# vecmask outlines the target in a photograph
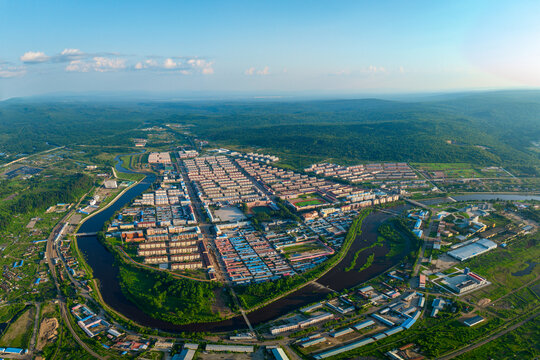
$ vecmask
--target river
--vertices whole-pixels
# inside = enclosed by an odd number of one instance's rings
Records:
[[[78,241],[78,245],[99,282],[102,295],[105,302],[118,312],[140,324],[146,326],[172,332],[191,331],[203,331],[218,332],[242,329],[247,326],[241,316],[218,322],[183,325],[177,325],[153,318],[142,311],[133,303],[125,297],[121,290],[118,280],[118,267],[114,262],[114,256],[94,237],[80,237]],[[361,235],[357,237],[353,243],[349,252],[339,264],[318,280],[319,283],[332,289],[338,291],[360,284],[380,274],[399,262],[399,259],[387,259],[385,256],[387,249],[383,247],[376,247],[359,257],[356,268],[360,267],[371,253],[375,252],[375,261],[371,267],[363,271],[354,270],[345,273],[345,268],[350,264],[355,252],[359,249],[367,246],[377,240],[377,228],[379,224],[392,216],[381,212],[375,212],[364,219]],[[310,303],[323,300],[331,290],[309,284],[283,298],[248,314],[251,324],[256,325],[271,320]],[[155,179],[153,175],[148,177],[141,183],[129,190],[112,206],[90,219],[81,226],[79,232],[95,232],[101,230],[103,223],[109,219],[116,211],[147,189]]]
[[[112,254],[98,240],[95,236],[78,238],[78,246],[99,282],[103,300],[111,307],[128,318],[144,326],[155,328],[170,332],[219,332],[243,329],[247,327],[243,318],[239,316],[226,320],[215,322],[184,325],[178,325],[153,318],[142,311],[122,293],[118,279],[119,270]],[[358,285],[382,273],[398,263],[403,256],[408,252],[408,248],[396,258],[388,259],[385,255],[389,250],[384,247],[375,247],[360,254],[356,266],[352,271],[346,272],[345,268],[350,264],[356,251],[377,241],[377,229],[379,225],[394,215],[381,212],[374,212],[365,218],[363,222],[360,235],[356,237],[349,251],[341,262],[319,279],[318,283],[338,291]],[[296,291],[266,306],[248,314],[251,324],[256,325],[269,321],[308,304],[324,299],[330,290],[310,283]],[[114,203],[109,207],[86,221],[79,229],[79,233],[89,233],[101,231],[104,223],[112,217],[116,211],[120,209],[149,188],[156,178],[154,174],[148,174],[143,181],[127,191]],[[357,270],[372,252],[375,256],[373,265],[367,269],[362,271]],[[118,163],[116,167],[118,171],[129,171]],[[407,204],[394,209],[399,211],[404,210]]]

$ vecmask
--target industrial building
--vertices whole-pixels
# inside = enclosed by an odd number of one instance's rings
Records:
[[[484,278],[472,272],[467,268],[466,268],[463,274],[459,274],[454,276],[449,276],[440,281],[454,292],[458,294],[462,294],[478,288],[484,285],[488,284],[488,281]]]
[[[460,261],[464,261],[484,253],[494,249],[497,247],[497,244],[490,240],[486,239],[479,239],[477,241],[465,246],[447,252],[448,255]]]
[[[271,352],[275,359],[278,360],[289,360],[289,358],[283,349],[279,347],[274,347],[276,348],[271,348]]]
[[[230,345],[229,345],[207,344],[205,348],[206,351],[217,352],[227,352],[248,353],[252,353],[254,350],[254,346]]]
[[[476,316],[471,318],[470,318],[464,321],[464,324],[468,326],[469,327],[471,327],[480,323],[486,320],[482,317],[480,316]]]
[[[107,189],[116,189],[118,186],[116,181],[114,180],[105,180],[103,186]]]

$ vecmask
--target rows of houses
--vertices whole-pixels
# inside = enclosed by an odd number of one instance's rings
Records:
[[[332,177],[356,183],[368,181],[388,179],[392,180],[405,179],[417,179],[417,176],[413,170],[405,163],[384,163],[364,164],[347,167],[329,163],[322,163],[318,164],[314,164],[304,170],[310,172],[327,177]]]
[[[169,228],[150,228],[142,230],[125,231],[120,234],[123,243],[127,244],[134,243],[137,249],[137,256],[142,258],[143,263],[148,264],[157,264],[163,267],[169,267],[173,270],[194,269],[202,268],[209,265],[208,258],[204,256],[206,250],[201,240],[202,236],[198,227],[186,228],[171,227]]]
[[[170,155],[168,152],[153,152],[149,154],[148,162],[151,164],[171,164],[171,160]]]
[[[263,185],[269,193],[279,196],[284,199],[290,199],[298,197],[299,194],[305,194],[318,192],[329,201],[337,201],[337,198],[342,198],[359,193],[363,193],[363,190],[351,186],[335,183],[322,179],[267,165],[242,159],[236,161],[244,170]]]
[[[279,254],[266,238],[258,233],[250,226],[241,228],[225,229],[216,237],[215,242],[218,253],[223,263],[226,275],[230,281],[236,284],[244,284],[252,282],[261,282],[295,274],[295,272],[284,258],[283,256]]]
[[[235,204],[245,202],[250,202],[263,199],[264,197],[251,181],[241,172],[231,159],[225,156],[215,156],[201,157],[182,161],[187,171],[188,177],[195,185],[198,191],[198,195],[202,202],[211,205],[224,203]]]

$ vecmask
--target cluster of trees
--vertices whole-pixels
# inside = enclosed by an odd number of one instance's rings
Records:
[[[521,209],[519,212],[519,214],[525,218],[532,220],[538,223],[540,223],[540,210],[538,210],[530,208],[525,208],[527,209]]]
[[[9,226],[14,215],[30,213],[34,211],[40,211],[58,203],[69,203],[75,201],[90,190],[94,183],[93,179],[88,175],[80,173],[68,175],[61,178],[53,179],[48,179],[44,181],[40,178],[34,178],[30,179],[28,188],[21,194],[10,200],[3,202],[0,206],[0,230],[3,230]]]
[[[146,133],[140,130],[146,119],[145,115],[125,104],[115,104],[83,102],[59,102],[55,101],[47,102],[26,102],[22,100],[13,100],[0,103],[0,152],[15,154],[21,153],[30,154],[49,149],[55,146],[78,144],[132,146],[132,137],[146,137]]]
[[[302,222],[301,218],[292,211],[285,205],[281,199],[276,200],[276,204],[280,210],[275,210],[269,209],[264,212],[255,212],[251,218],[253,224],[257,229],[261,230],[260,223],[265,222],[269,222],[276,218],[292,220],[298,222]]]
[[[414,263],[417,254],[420,247],[420,241],[416,235],[410,230],[406,221],[402,218],[394,218],[380,225],[378,229],[379,234],[386,242],[390,249],[387,256],[392,257],[402,255],[404,251],[408,251],[405,257],[405,262]]]
[[[171,273],[141,269],[128,264],[123,264],[120,269],[120,282],[122,290],[126,296],[134,302],[139,308],[153,317],[177,324],[182,324],[218,320],[220,316],[212,312],[211,308],[214,298],[214,290],[218,284],[173,277]]]

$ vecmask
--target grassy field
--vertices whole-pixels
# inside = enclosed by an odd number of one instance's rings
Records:
[[[4,323],[9,321],[19,312],[25,308],[25,304],[17,303],[12,305],[7,305],[0,308],[0,323]]]
[[[509,177],[509,175],[497,168],[489,168],[478,166],[468,163],[413,163],[412,166],[419,170],[430,173],[435,171],[439,172],[443,172],[446,178],[469,178],[492,177]]]
[[[287,254],[311,251],[323,249],[319,243],[313,242],[314,243],[309,243],[296,245],[283,248],[284,253]]]
[[[495,359],[499,360],[506,359],[536,359],[540,354],[540,344],[538,340],[540,337],[540,318],[537,317],[524,324],[520,327],[482,346],[455,358],[457,360],[472,360]]]
[[[540,274],[540,266],[536,266],[530,273],[522,276],[514,276],[513,274],[528,267],[528,261],[537,261],[540,257],[540,249],[537,234],[517,239],[510,243],[507,248],[499,248],[463,263],[464,266],[468,266],[474,271],[488,279],[493,285],[475,292],[469,295],[474,301],[486,297],[493,301],[510,292],[536,279]]]
[[[316,199],[312,200],[300,201],[293,203],[297,206],[300,207],[304,207],[312,205],[317,205],[325,203],[324,202],[324,201],[319,199]]]
[[[269,207],[265,206],[256,206],[249,209],[255,214],[262,213],[266,214],[270,214],[272,210]]]
[[[0,340],[0,346],[7,347],[12,347],[27,348],[30,339],[32,335],[36,308],[32,306],[20,315],[18,319],[10,325]]]
[[[411,165],[422,170],[431,171],[435,171],[456,170],[461,170],[468,169],[472,168],[472,165],[467,163],[412,163]]]

